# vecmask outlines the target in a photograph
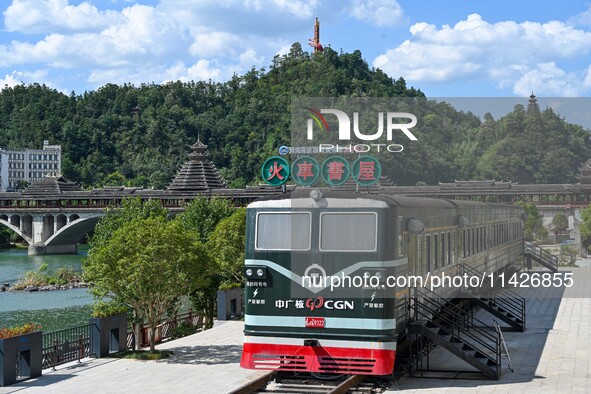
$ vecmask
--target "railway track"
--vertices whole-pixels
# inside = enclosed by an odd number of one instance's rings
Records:
[[[354,375],[327,377],[315,377],[309,374],[300,374],[284,373],[273,371],[262,376],[231,392],[228,394],[251,394],[256,393],[297,394],[374,394],[382,392],[383,390],[375,379],[367,380],[367,377],[363,375]]]

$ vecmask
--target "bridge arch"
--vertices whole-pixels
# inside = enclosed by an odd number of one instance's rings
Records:
[[[16,233],[21,237],[24,239],[27,244],[31,245],[33,242],[32,238],[28,235],[22,232],[20,228],[11,224],[8,220],[4,220],[1,216],[7,216],[5,215],[1,215],[0,218],[0,224],[5,226],[7,227]]]
[[[72,221],[67,225],[58,230],[48,238],[46,239],[45,244],[46,246],[55,245],[65,245],[78,243],[82,237],[94,229],[98,221],[103,215],[85,218],[79,218],[76,220]]]

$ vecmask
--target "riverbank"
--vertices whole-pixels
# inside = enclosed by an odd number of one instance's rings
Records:
[[[61,284],[63,285],[55,284],[48,284],[36,286],[34,285],[19,286],[18,283],[12,287],[7,283],[0,285],[0,292],[8,291],[9,292],[29,292],[46,291],[69,290],[76,289],[89,288],[90,284],[82,282],[73,282],[75,283]]]
[[[83,282],[81,273],[71,267],[60,267],[51,271],[47,263],[42,263],[37,270],[33,270],[25,272],[24,276],[20,277],[15,284],[11,286],[9,282],[3,283],[0,287],[0,291],[27,291],[29,292],[36,291],[67,290],[77,288],[86,288],[90,286]]]
[[[88,323],[92,310],[93,298],[88,289],[72,286],[73,289],[49,291],[8,291],[0,292],[0,326],[15,326],[30,322],[41,325],[44,331],[53,331]],[[45,262],[48,266],[47,271],[54,272],[63,267],[67,267],[79,274],[82,270],[82,260],[86,255],[87,246],[82,244],[77,255],[59,255],[29,256],[26,248],[15,248],[0,251],[0,286],[7,282],[10,288],[30,271],[37,271]]]

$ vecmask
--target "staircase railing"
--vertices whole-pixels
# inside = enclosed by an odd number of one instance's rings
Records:
[[[465,311],[453,304],[443,300],[436,293],[424,288],[413,288],[414,296],[411,298],[409,307],[414,312],[414,319],[425,319],[451,335],[451,340],[456,339],[467,344],[473,348],[486,356],[491,360],[495,362],[497,374],[500,374],[501,364],[501,341],[499,335],[494,334],[489,330],[482,328],[487,326],[485,323],[474,317],[470,317],[481,326],[472,325],[465,328]]]
[[[555,255],[530,242],[525,242],[525,254],[530,256],[543,265],[550,269],[554,271],[558,271],[559,260],[558,256]]]
[[[525,328],[526,318],[526,303],[525,299],[509,288],[503,286],[503,284],[498,282],[498,277],[493,281],[492,286],[488,286],[488,282],[482,284],[482,286],[466,288],[467,291],[472,293],[473,296],[481,296],[490,300],[497,305],[502,308],[507,312],[515,316],[520,319],[524,328]],[[475,276],[481,278],[483,273],[463,263],[460,267],[460,272],[469,276]]]

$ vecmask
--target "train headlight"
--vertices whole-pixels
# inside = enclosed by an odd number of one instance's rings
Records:
[[[247,278],[252,279],[266,279],[267,273],[267,268],[263,266],[249,266],[244,269],[244,273]]]
[[[369,269],[363,273],[364,279],[364,287],[370,289],[382,289],[385,282],[385,274],[384,269]]]

